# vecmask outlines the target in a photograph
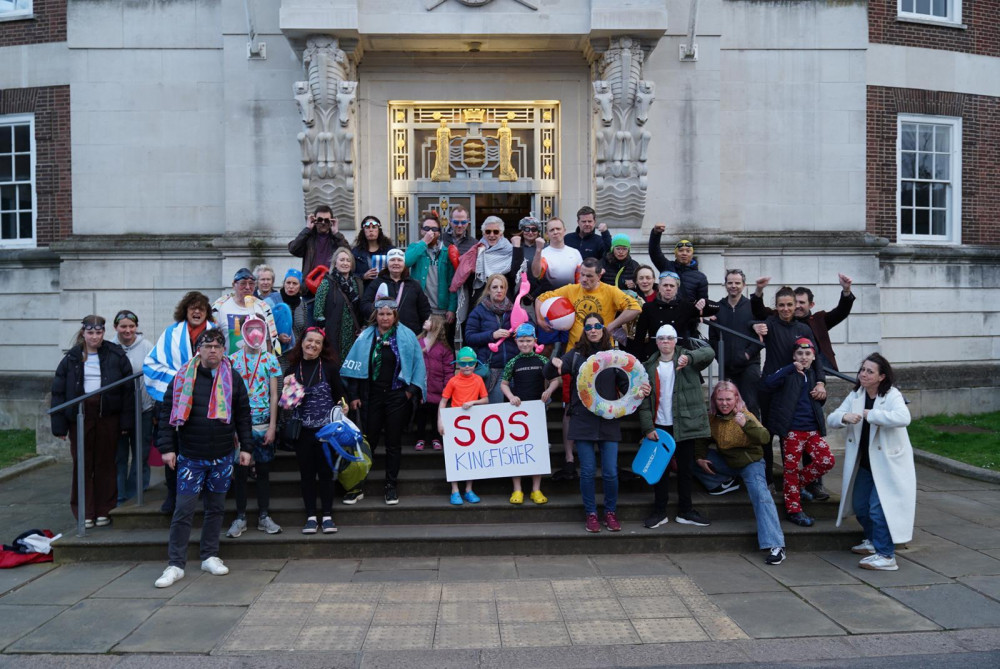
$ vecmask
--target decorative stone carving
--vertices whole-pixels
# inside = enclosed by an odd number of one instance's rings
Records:
[[[431,180],[437,182],[445,182],[450,181],[450,146],[451,134],[450,130],[447,126],[445,119],[440,119],[440,126],[436,132],[436,151],[435,164],[431,176]]]
[[[344,51],[340,49],[338,39],[325,36],[314,36],[308,39],[303,54],[303,62],[308,80],[295,82],[292,89],[304,128],[297,136],[300,145],[302,168],[302,185],[306,212],[312,212],[320,203],[329,205],[343,225],[355,221],[354,177],[355,103],[358,84],[353,67]]]
[[[503,119],[497,134],[497,138],[499,145],[499,181],[517,181],[517,171],[513,168],[511,160],[512,156],[512,132],[508,125],[507,119]]]
[[[599,219],[611,225],[616,224],[627,227],[640,227],[645,211],[647,180],[647,156],[651,134],[646,126],[650,108],[655,98],[655,84],[641,78],[644,53],[638,40],[627,36],[611,37],[609,48],[594,62],[595,146],[595,173],[596,195],[595,206]]]

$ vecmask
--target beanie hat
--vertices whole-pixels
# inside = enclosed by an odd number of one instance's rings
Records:
[[[625,234],[619,234],[614,235],[611,245],[612,249],[619,246],[631,249],[630,248],[630,241],[629,237]]]

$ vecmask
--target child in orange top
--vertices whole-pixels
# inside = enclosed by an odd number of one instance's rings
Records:
[[[475,405],[488,403],[488,393],[483,379],[474,372],[479,360],[471,347],[463,347],[458,353],[456,363],[459,371],[448,382],[442,394],[439,408],[460,407],[464,410],[468,410]],[[481,500],[473,491],[473,484],[471,480],[465,482],[466,490],[464,496],[460,494],[457,481],[451,483],[452,490],[450,500],[451,504],[462,505],[464,500],[470,503],[477,503]],[[443,423],[439,416],[438,423],[438,429],[441,434],[445,433]]]

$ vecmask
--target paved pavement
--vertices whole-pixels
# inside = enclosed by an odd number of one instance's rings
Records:
[[[293,652],[296,666],[371,667],[622,667],[688,665],[848,666],[902,666],[934,666],[941,662],[1000,667],[1000,485],[966,479],[918,465],[918,527],[913,542],[898,552],[899,572],[871,572],[857,568],[857,557],[847,552],[791,553],[780,567],[764,566],[761,553],[453,558],[228,561],[232,574],[216,578],[189,564],[188,575],[171,589],[157,590],[151,585],[166,563],[92,563],[28,566],[0,572],[0,666],[243,666],[284,666]],[[55,464],[0,486],[0,537],[8,540],[30,526],[73,532],[66,497],[69,467]]]

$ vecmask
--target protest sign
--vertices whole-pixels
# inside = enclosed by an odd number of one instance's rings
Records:
[[[545,404],[540,401],[528,401],[516,407],[508,403],[477,405],[466,411],[459,408],[440,409],[440,414],[444,429],[443,442],[448,482],[479,479],[546,474],[551,472],[545,410]]]

